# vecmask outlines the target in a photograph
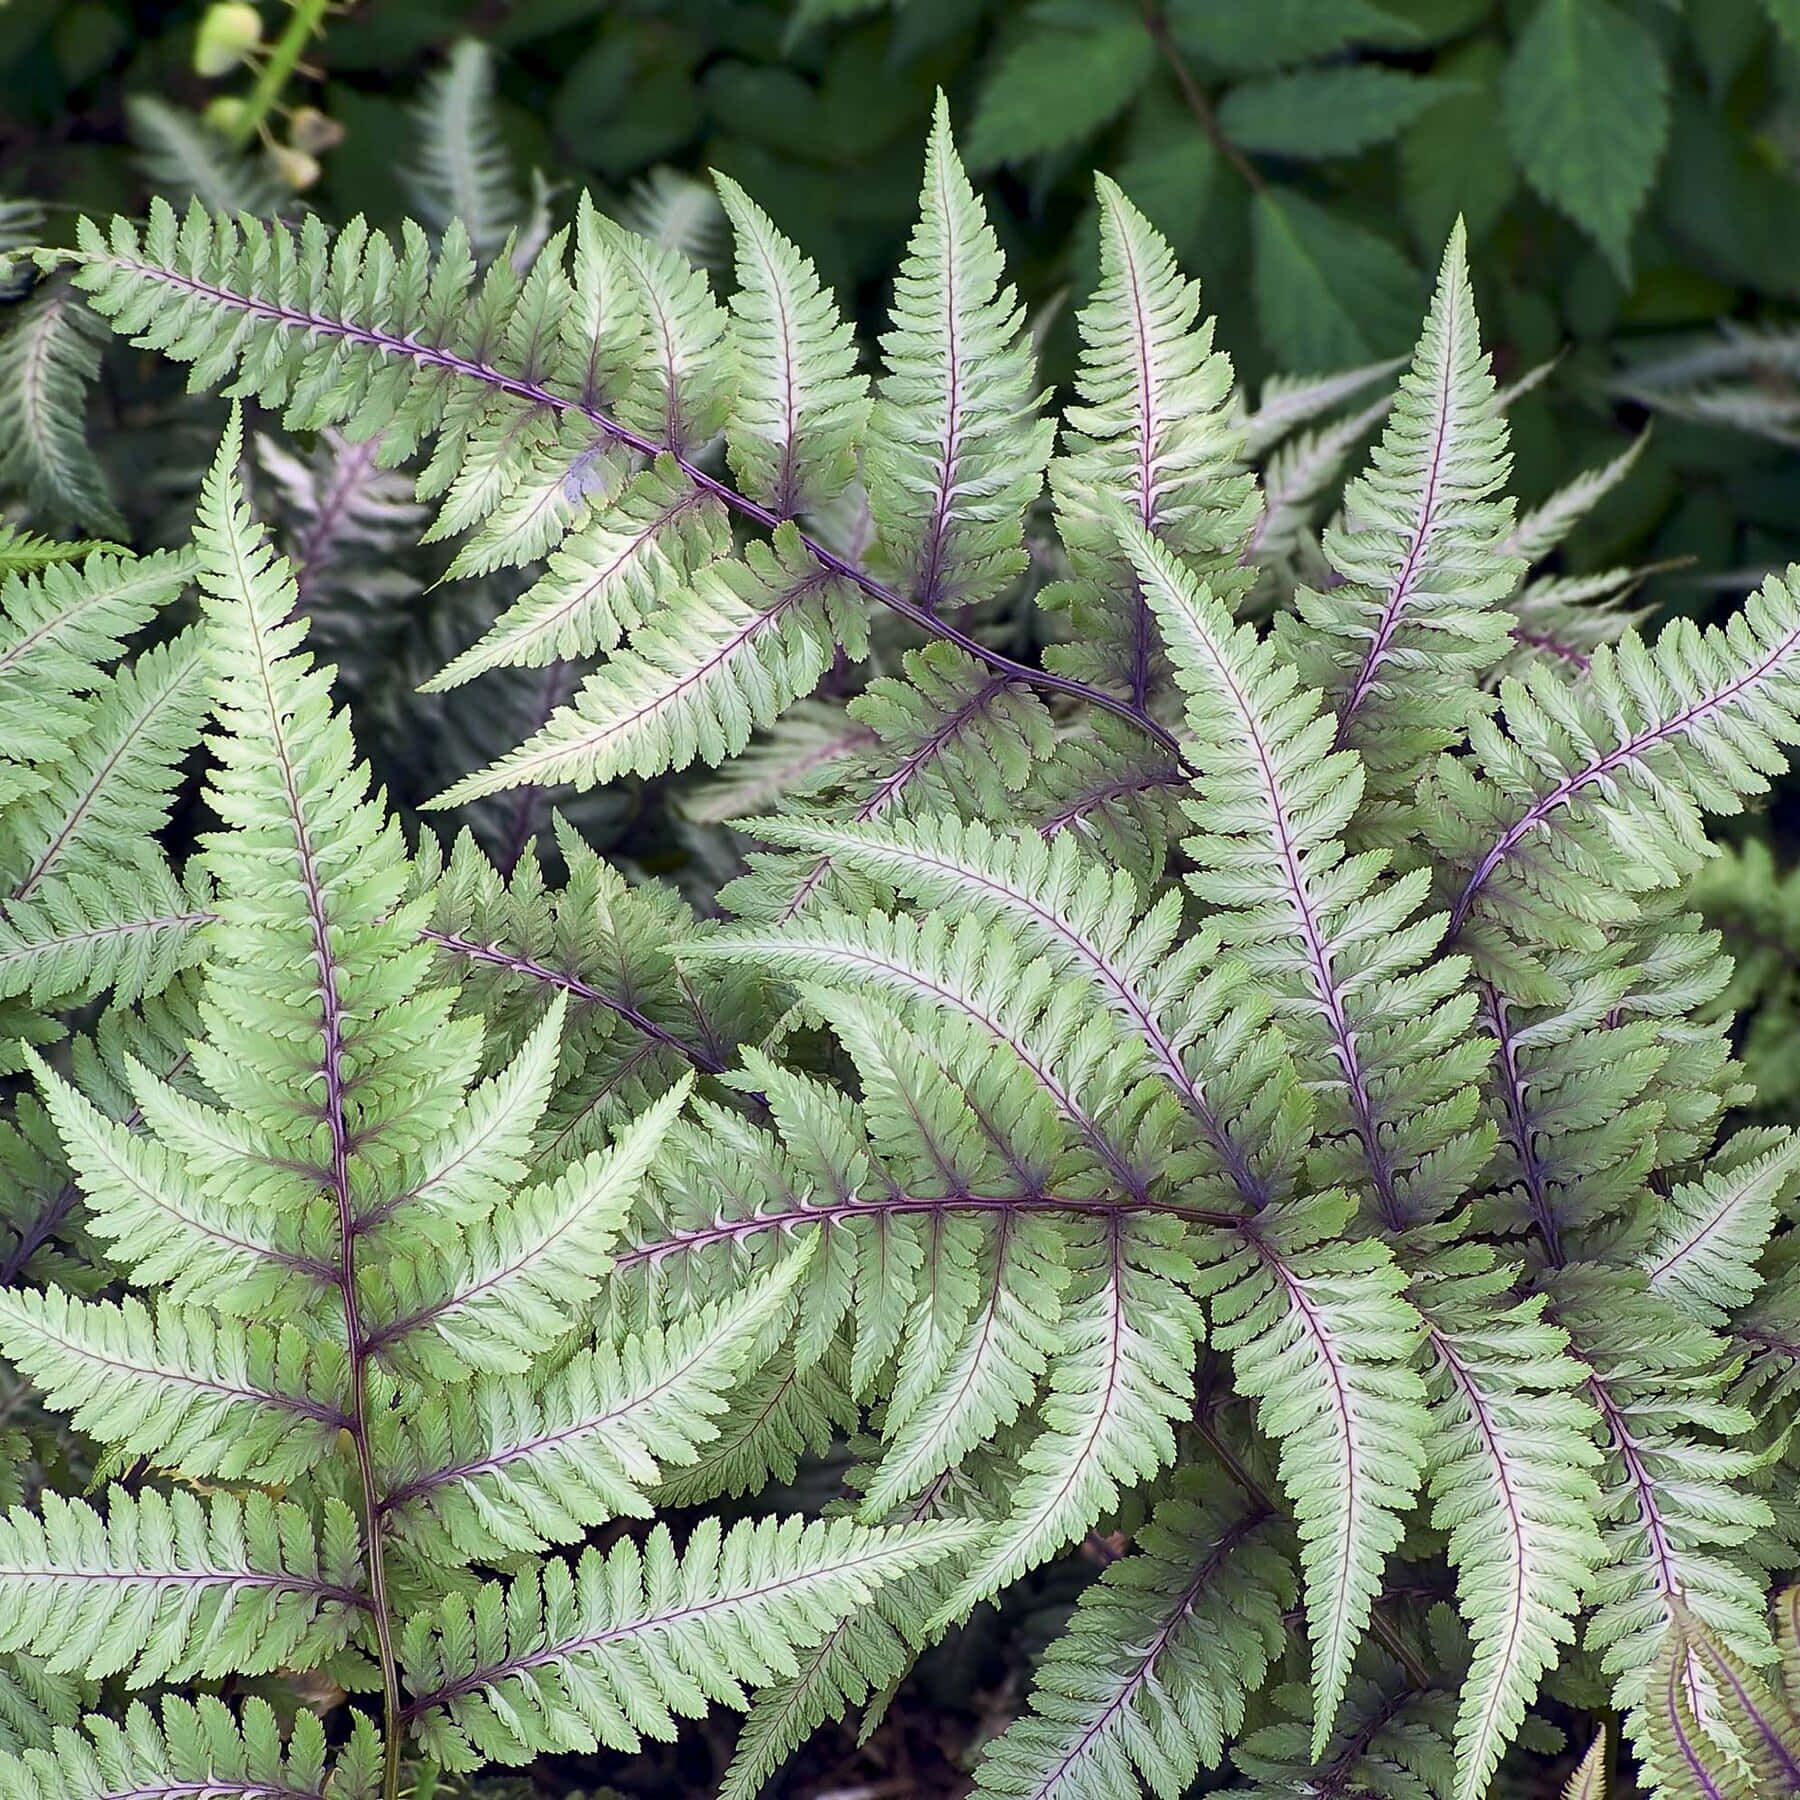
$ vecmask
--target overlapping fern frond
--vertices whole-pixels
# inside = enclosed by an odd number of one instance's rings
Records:
[[[205,488],[195,554],[133,561],[18,541],[0,655],[0,976],[39,1010],[150,993],[203,953],[197,1008],[182,983],[63,1058],[25,1051],[34,1086],[0,1155],[29,1201],[0,1305],[0,1345],[39,1392],[115,1455],[92,1497],[49,1496],[0,1522],[0,1643],[15,1690],[77,1673],[144,1685],[304,1667],[329,1673],[352,1722],[278,1746],[251,1701],[74,1725],[74,1697],[26,1703],[0,1790],[50,1798],[179,1787],[210,1757],[213,1791],[393,1796],[403,1756],[451,1771],[634,1747],[721,1702],[750,1712],[724,1793],[749,1800],[824,1719],[884,1700],[933,1644],[1085,1543],[1107,1560],[974,1772],[978,1791],[1019,1800],[1231,1791],[1475,1799],[1518,1790],[1506,1758],[1549,1741],[1534,1708],[1618,1715],[1648,1792],[1734,1794],[1783,1780],[1793,1753],[1768,1591],[1795,1562],[1795,1139],[1749,1106],[1724,946],[1686,904],[1780,948],[1773,872],[1735,913],[1702,886],[1706,822],[1763,792],[1800,736],[1800,604],[1778,579],[1725,627],[1622,628],[1630,570],[1564,584],[1528,573],[1633,465],[1636,447],[1516,517],[1504,406],[1485,359],[1459,230],[1398,395],[1367,397],[1388,366],[1271,387],[1250,414],[1170,247],[1108,183],[1072,403],[1053,421],[1000,249],[938,109],[914,233],[871,375],[814,267],[735,182],[716,183],[735,251],[728,302],[671,234],[636,232],[583,197],[541,245],[494,143],[481,53],[462,48],[437,81],[428,219],[398,235],[169,209],[80,231],[72,287],[120,333],[280,416],[261,458],[287,513],[290,566],[244,503],[235,423]],[[409,842],[373,785],[295,607],[321,606],[356,704],[395,705],[356,646],[359,601],[416,599],[420,567],[360,573],[412,537],[440,544],[471,627],[427,681],[449,751],[496,682],[541,679],[545,705],[434,805],[525,796],[503,835]],[[206,708],[209,826],[191,874],[156,852]],[[541,789],[604,788],[620,851],[605,861]],[[717,1503],[803,1480],[820,1517],[726,1522]],[[203,620],[125,653],[197,567]],[[1315,544],[1313,507],[1378,425],[1371,461]],[[209,1490],[115,1481],[127,1456]],[[623,1522],[697,1508],[688,1541]],[[1605,1741],[1570,1791],[1597,1793]]]

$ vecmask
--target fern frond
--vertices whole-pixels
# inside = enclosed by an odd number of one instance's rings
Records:
[[[1244,1723],[1247,1695],[1256,1692],[1284,1648],[1283,1608],[1294,1600],[1294,1577],[1265,1514],[1192,1468],[1177,1476],[1175,1491],[1158,1505],[1128,1556],[1114,1563],[1083,1594],[1070,1625],[1038,1667],[1029,1712],[987,1746],[976,1772],[975,1793],[1017,1800],[1085,1800],[1098,1794],[1134,1800],[1139,1779],[1161,1800],[1174,1800],[1188,1789],[1202,1765],[1215,1766]]]
[[[504,1588],[491,1584],[408,1623],[402,1651],[413,1701],[407,1709],[423,1748],[449,1770],[469,1768],[479,1760],[518,1763],[545,1749],[636,1748],[646,1732],[667,1736],[677,1716],[697,1716],[711,1703],[746,1706],[744,1686],[794,1672],[797,1654],[870,1599],[882,1584],[953,1553],[967,1542],[967,1531],[936,1525],[868,1529],[846,1521],[748,1521],[725,1532],[715,1518],[699,1524],[679,1554],[665,1528],[657,1527],[642,1546],[623,1540],[605,1554],[590,1548],[575,1566],[553,1561]]]
[[[295,198],[260,152],[245,153],[237,150],[189,111],[147,93],[126,96],[127,121],[150,189],[167,203],[184,204],[193,199],[210,212],[271,218],[293,208]]]
[[[1077,320],[1084,347],[1077,382],[1079,401],[1067,410],[1063,449],[1049,469],[1058,523],[1073,578],[1067,594],[1052,588],[1043,602],[1069,608],[1073,641],[1049,652],[1053,665],[1085,680],[1118,687],[1142,705],[1153,684],[1155,634],[1128,557],[1122,554],[1108,509],[1123,504],[1134,520],[1195,568],[1213,571],[1225,585],[1255,511],[1254,481],[1239,463],[1240,439],[1230,420],[1232,365],[1212,347],[1212,321],[1199,324],[1199,284],[1181,277],[1168,244],[1105,176],[1099,177],[1101,284]]]
[[[99,373],[102,337],[98,324],[79,295],[62,282],[52,280],[14,308],[0,335],[0,482],[23,490],[31,504],[54,516],[103,533],[122,533],[125,527],[105,475],[86,440],[87,390]]]
[[[843,641],[853,656],[862,654],[863,608],[853,586],[809,556],[791,523],[780,528],[769,545],[752,544],[743,559],[715,561],[695,574],[678,618],[652,617],[630,643],[587,679],[570,705],[559,709],[537,735],[488,769],[466,778],[428,804],[441,809],[524,783],[597,785],[629,772],[647,777],[701,759],[714,765],[743,748],[755,726],[770,724],[782,709],[813,687]]]
[[[203,1309],[164,1302],[153,1312],[138,1301],[84,1302],[54,1290],[0,1292],[0,1350],[30,1377],[49,1403],[93,1436],[154,1460],[176,1463],[196,1476],[216,1475],[279,1483],[308,1470],[327,1453],[345,1419],[337,1402],[347,1370],[341,1349],[311,1343],[296,1329],[223,1321]]]
[[[1506,649],[1510,620],[1497,609],[1515,587],[1524,564],[1503,548],[1513,522],[1510,502],[1495,498],[1509,472],[1505,424],[1481,350],[1466,261],[1466,244],[1460,221],[1446,250],[1424,331],[1369,469],[1344,494],[1345,524],[1325,532],[1325,554],[1342,581],[1325,592],[1300,591],[1296,614],[1277,623],[1279,642],[1295,660],[1305,685],[1320,687],[1337,719],[1335,747],[1356,747],[1366,770],[1368,803],[1386,804],[1409,798],[1434,755],[1458,740],[1479,701],[1478,678]]]
[[[255,1494],[216,1493],[208,1502],[179,1491],[169,1498],[112,1487],[103,1513],[81,1501],[45,1494],[40,1517],[18,1508],[0,1520],[0,1649],[35,1652],[52,1672],[76,1670],[97,1678],[122,1672],[131,1686],[298,1666],[298,1659],[327,1657],[343,1646],[367,1598],[362,1590],[358,1528],[347,1507],[329,1501],[318,1525],[300,1507]]]
[[[30,897],[46,879],[77,869],[92,870],[119,859],[123,845],[135,851],[166,824],[182,763],[199,739],[204,709],[199,638],[191,630],[165,645],[155,646],[97,685],[81,734],[67,755],[50,764],[41,787],[7,815],[8,835],[4,853],[11,905]]]
[[[1387,1558],[1400,1541],[1402,1522],[1422,1482],[1429,1429],[1423,1386],[1414,1366],[1422,1322],[1403,1296],[1404,1277],[1382,1246],[1370,1240],[1341,1241],[1351,1213],[1347,1200],[1330,1194],[1292,1206],[1271,1207],[1237,1242],[1220,1245],[1220,1261],[1205,1273],[1213,1344],[1233,1356],[1238,1388],[1255,1399],[1260,1427],[1281,1446],[1280,1475],[1297,1516],[1313,1668],[1316,1757],[1332,1729]]]
[[[1024,566],[1023,514],[1040,490],[1055,427],[1040,417],[1030,342],[993,233],[952,142],[947,103],[939,96],[927,151],[920,217],[896,280],[891,327],[882,340],[883,371],[871,420],[867,463],[870,501],[883,565],[925,611],[989,600]]]
[[[689,1083],[683,1080],[628,1126],[608,1152],[591,1152],[553,1178],[523,1190],[464,1231],[453,1253],[436,1252],[427,1268],[391,1267],[384,1277],[397,1290],[394,1316],[370,1318],[370,1340],[391,1360],[420,1364],[445,1380],[454,1380],[461,1371],[522,1373],[569,1331],[581,1309],[590,1303],[609,1265],[607,1254],[668,1127],[688,1097]],[[441,1175],[421,1183],[415,1198],[425,1198],[445,1184]]]
[[[1762,1582],[1744,1546],[1771,1522],[1767,1504],[1745,1487],[1759,1456],[1736,1441],[1748,1433],[1751,1419],[1721,1397],[1727,1370],[1718,1337],[1685,1319],[1663,1299],[1585,1265],[1559,1271],[1550,1290],[1552,1317],[1568,1331],[1575,1352],[1590,1369],[1585,1394],[1601,1420],[1604,1559],[1590,1586],[1586,1645],[1601,1656],[1620,1708],[1651,1704],[1650,1670],[1678,1611],[1684,1608],[1734,1654],[1759,1667],[1774,1659]]]
[[[1640,1260],[1651,1288],[1709,1326],[1718,1328],[1729,1311],[1750,1301],[1762,1283],[1757,1263],[1776,1224],[1779,1206],[1793,1197],[1800,1174],[1800,1143],[1790,1134],[1767,1130],[1740,1131],[1714,1152],[1697,1181],[1676,1185],[1659,1207],[1654,1233]]]
[[[1567,1353],[1567,1336],[1542,1318],[1543,1300],[1515,1301],[1510,1290],[1517,1274],[1484,1246],[1470,1245],[1439,1254],[1437,1268],[1408,1286],[1431,1335],[1427,1378],[1433,1432],[1427,1447],[1433,1525],[1448,1533],[1448,1556],[1458,1578],[1458,1600],[1475,1646],[1456,1721],[1457,1800],[1481,1800],[1543,1677],[1575,1635],[1574,1621],[1588,1580],[1604,1552],[1593,1522],[1599,1510],[1595,1413],[1579,1395],[1588,1371]]]
[[[1433,785],[1435,799],[1419,813],[1429,839],[1462,874],[1450,925],[1476,954],[1506,955],[1505,941],[1597,948],[1601,926],[1634,917],[1638,893],[1672,884],[1706,859],[1702,814],[1735,812],[1787,765],[1780,746],[1800,738],[1800,610],[1788,585],[1772,576],[1725,628],[1702,629],[1676,619],[1647,647],[1633,632],[1596,651],[1586,679],[1573,687],[1538,669],[1501,686],[1508,736],[1479,720],[1472,729],[1476,766],[1440,760]]]
[[[536,1394],[497,1377],[439,1387],[402,1427],[382,1459],[392,1474],[383,1514],[394,1530],[468,1563],[580,1540],[588,1528],[611,1518],[648,1515],[645,1491],[668,1472],[693,1462],[714,1436],[734,1385],[757,1368],[762,1337],[784,1309],[801,1264],[793,1258],[728,1303],[698,1309],[667,1330],[650,1329],[579,1353],[543,1381]]]
[[[1191,1412],[1194,1362],[1205,1326],[1183,1289],[1193,1281],[1193,1264],[1174,1221],[1142,1218],[1072,1228],[1064,1235],[1071,1282],[1062,1299],[1058,1329],[1062,1347],[1040,1408],[1043,1430],[1025,1451],[1010,1513],[987,1535],[936,1622],[946,1625],[1082,1535],[1118,1505],[1125,1485],[1145,1480],[1175,1459],[1173,1424]]]
[[[499,253],[521,221],[524,210],[519,185],[501,135],[495,108],[495,74],[491,49],[479,40],[464,38],[451,45],[445,63],[424,80],[414,112],[415,152],[401,176],[425,223],[440,235],[454,219],[461,222],[476,260],[484,265]]]
[[[504,666],[540,667],[556,660],[613,650],[627,633],[637,631],[674,606],[697,570],[726,554],[731,545],[723,506],[667,462],[638,473],[598,517],[571,533],[549,559],[547,571],[494,624],[483,637],[425,684],[425,692],[450,689],[489,669]]]
[[[1800,1722],[1788,1693],[1774,1687],[1681,1611],[1651,1672],[1651,1699],[1645,1710],[1641,1747],[1657,1792],[1678,1800],[1748,1800],[1800,1794]]]
[[[308,1311],[334,1273],[328,1254],[333,1245],[330,1229],[316,1208],[290,1216],[263,1217],[260,1210],[209,1191],[198,1171],[206,1145],[190,1166],[167,1141],[134,1132],[112,1119],[33,1056],[46,1106],[81,1185],[91,1228],[118,1260],[128,1263],[139,1286],[166,1286],[172,1299],[212,1306],[246,1319],[278,1308],[289,1317]],[[173,1090],[164,1089],[164,1099],[150,1098],[150,1109],[177,1139],[167,1108],[181,1104]],[[133,1063],[148,1098],[153,1078]]]
[[[0,578],[21,574],[36,573],[51,565],[79,561],[98,551],[122,557],[130,554],[123,546],[96,540],[58,541],[0,522]]]
[[[151,846],[144,846],[117,864],[46,879],[28,900],[7,902],[0,917],[0,995],[28,995],[36,1008],[48,1008],[111,990],[114,999],[127,1003],[160,990],[201,957],[203,931],[217,918],[199,881],[184,887]]]
[[[715,174],[719,194],[736,236],[738,288],[731,301],[741,365],[738,399],[727,431],[727,449],[741,490],[780,519],[814,511],[838,497],[856,473],[856,453],[870,414],[866,380],[856,373],[856,353],[849,329],[820,285],[816,271],[734,181]]]
[[[1355,1183],[1385,1227],[1398,1229],[1440,1216],[1470,1187],[1491,1153],[1492,1133],[1476,1119],[1475,1081],[1489,1057],[1488,1047],[1467,1033],[1474,1007],[1461,990],[1466,964],[1434,955],[1443,932],[1442,917],[1417,916],[1429,880],[1425,870],[1377,884],[1386,857],[1378,852],[1346,857],[1341,840],[1362,795],[1362,767],[1354,753],[1334,748],[1332,717],[1270,644],[1242,625],[1154,539],[1127,521],[1122,527],[1187,701],[1188,743],[1207,797],[1184,802],[1200,832],[1185,844],[1198,866],[1188,883],[1219,911],[1220,934],[1269,998],[1320,1101],[1320,1135],[1337,1137],[1312,1159],[1318,1187]]]
[[[130,637],[177,597],[192,578],[195,562],[187,552],[167,552],[139,558],[92,554],[76,569],[58,561],[32,576],[10,575],[0,587],[0,739],[10,760],[51,762],[87,723],[88,710],[68,704],[71,696],[92,692],[99,683],[99,669],[121,656]]]

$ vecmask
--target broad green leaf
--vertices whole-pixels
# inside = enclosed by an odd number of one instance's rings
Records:
[[[1354,43],[1383,47],[1410,46],[1420,34],[1395,6],[1378,6],[1367,0],[1170,0],[1165,13],[1172,37],[1183,52],[1232,71],[1259,72],[1327,55]]]
[[[1108,122],[1132,100],[1155,64],[1155,47],[1148,33],[1135,20],[1108,21],[1085,31],[1037,30],[1025,35],[999,65],[984,87],[968,142],[970,166],[979,170],[1005,162],[1017,163],[1039,153],[1078,142]]]
[[[1241,150],[1304,158],[1346,156],[1393,139],[1458,86],[1371,63],[1305,70],[1241,84],[1227,95],[1217,111],[1220,128]]]
[[[1543,0],[1516,45],[1504,82],[1505,124],[1516,161],[1532,187],[1586,230],[1628,285],[1630,234],[1655,178],[1669,131],[1669,74],[1655,39],[1647,29],[1607,0]]]
[[[1411,339],[1421,304],[1423,283],[1406,258],[1387,240],[1289,189],[1269,187],[1256,195],[1252,212],[1254,293],[1263,336],[1276,360],[1295,370],[1338,368],[1404,350]]]

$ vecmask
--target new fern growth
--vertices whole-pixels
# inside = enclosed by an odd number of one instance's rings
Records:
[[[718,182],[737,250],[726,302],[696,264],[582,203],[533,256],[477,221],[382,234],[168,209],[81,230],[69,279],[116,329],[312,437],[319,468],[264,450],[306,523],[335,468],[410,469],[454,582],[512,581],[512,598],[427,684],[456,718],[497,670],[578,669],[542,725],[430,805],[672,777],[688,902],[556,826],[557,889],[530,840],[503,870],[469,837],[408,847],[301,643],[300,592],[347,638],[358,587],[277,556],[241,494],[235,414],[172,580],[198,579],[201,619],[108,679],[61,670],[72,702],[19,817],[10,929],[64,840],[149,841],[190,739],[140,722],[191,670],[209,713],[206,833],[187,884],[201,969],[176,1076],[149,1052],[31,1060],[33,1141],[66,1160],[113,1296],[86,1298],[58,1271],[0,1297],[0,1352],[103,1450],[104,1491],[14,1509],[0,1534],[0,1646],[24,1670],[145,1688],[312,1669],[349,1697],[333,1731],[183,1694],[53,1732],[0,1770],[0,1792],[388,1794],[406,1758],[452,1772],[660,1735],[717,1700],[749,1709],[723,1792],[749,1800],[821,1722],[884,1698],[936,1641],[1098,1532],[1124,1538],[974,1771],[976,1792],[1020,1800],[1184,1793],[1506,1795],[1570,1713],[1620,1717],[1646,1792],[1782,1794],[1800,1778],[1770,1596],[1800,1559],[1790,1439],[1800,1374],[1792,1230],[1800,1141],[1760,1118],[1728,1037],[1729,958],[1695,913],[1709,816],[1742,810],[1800,739],[1800,577],[1772,581],[1726,626],[1637,636],[1618,607],[1632,572],[1561,585],[1529,570],[1630,466],[1630,452],[1520,519],[1458,230],[1394,400],[1329,420],[1385,370],[1272,389],[1250,414],[1168,245],[1103,180],[1100,271],[1070,402],[1052,418],[996,242],[940,112],[875,377],[811,265],[734,182]],[[820,1517],[725,1523],[725,1508],[847,1445],[852,1460]],[[79,826],[68,786],[135,731],[136,783]],[[1315,538],[1311,501],[1379,419],[1371,463]],[[1599,1795],[1614,1754],[1586,1725],[1554,1780]],[[54,565],[8,605],[25,634],[70,577]],[[663,1508],[698,1512],[680,1549],[670,1531],[594,1533]],[[86,668],[144,622],[135,612],[74,652]],[[494,186],[486,147],[439,186]],[[115,1017],[153,983],[113,973]],[[1250,459],[1316,419],[1263,476]],[[95,558],[82,593],[137,569]]]

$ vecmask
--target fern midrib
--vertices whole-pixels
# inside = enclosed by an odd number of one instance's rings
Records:
[[[394,335],[348,321],[282,306],[130,258],[93,256],[87,261],[120,269],[146,281],[171,286],[223,308],[235,308],[292,330],[319,337],[338,337],[388,355],[396,355],[470,379],[539,407],[578,413],[617,441],[649,460],[667,453],[688,478],[740,514],[772,531],[784,522],[779,514],[743,495],[665,444],[658,444],[591,405],[405,335]],[[1023,682],[1091,704],[1129,721],[1178,759],[1182,756],[1176,738],[1151,715],[1101,688],[1011,659],[881,582],[801,530],[802,546],[819,564],[931,636],[947,640],[978,661]]]
[[[1559,1226],[1549,1199],[1549,1176],[1536,1147],[1536,1133],[1531,1129],[1524,1078],[1518,1057],[1518,1047],[1509,1024],[1506,999],[1492,983],[1479,979],[1476,984],[1486,1026],[1497,1042],[1502,1080],[1502,1105],[1505,1115],[1505,1134],[1519,1160],[1534,1224],[1553,1264],[1563,1260]]]
[[[615,1251],[611,1262],[615,1275],[637,1266],[701,1252],[716,1245],[740,1240],[768,1231],[792,1232],[809,1224],[826,1228],[848,1219],[943,1215],[961,1212],[1004,1215],[1056,1214],[1109,1220],[1121,1214],[1167,1216],[1222,1230],[1242,1230],[1243,1222],[1239,1215],[1159,1201],[1136,1203],[1104,1199],[1084,1200],[1052,1193],[997,1195],[953,1191],[940,1195],[900,1193],[877,1199],[839,1199],[773,1212],[759,1212],[745,1219],[726,1221]]]
[[[470,1693],[539,1668],[552,1665],[640,1634],[657,1632],[722,1609],[753,1605],[803,1583],[817,1580],[821,1571],[804,1569],[778,1579],[719,1595],[596,1632],[586,1633],[531,1651],[518,1653],[461,1677],[408,1702],[401,1717],[407,1723],[434,1707],[446,1706]],[[861,1555],[832,1562],[829,1572],[837,1576],[889,1561],[892,1551],[879,1545]]]
[[[400,1770],[399,1675],[392,1639],[391,1608],[386,1581],[378,1485],[369,1433],[366,1382],[369,1354],[356,1283],[356,1247],[359,1227],[349,1173],[349,1137],[343,1065],[343,1015],[325,896],[306,813],[283,725],[284,714],[269,665],[268,640],[254,603],[259,584],[241,554],[241,532],[227,533],[235,591],[245,597],[270,744],[280,772],[319,983],[325,1114],[331,1147],[329,1183],[339,1225],[339,1262],[336,1274],[343,1309],[350,1370],[350,1402],[345,1427],[353,1447],[362,1502],[365,1556],[384,1699],[383,1800],[397,1800]]]
[[[435,929],[421,930],[420,938],[471,960],[508,970],[543,984],[568,991],[574,998],[606,1008],[628,1022],[644,1036],[673,1050],[707,1074],[723,1074],[728,1066],[724,1059],[662,1027],[636,1007],[578,977],[521,954],[503,949],[498,943],[482,943],[474,939]]]
[[[212,1587],[250,1588],[302,1594],[320,1601],[366,1611],[371,1607],[370,1597],[364,1592],[325,1581],[285,1572],[248,1571],[241,1568],[187,1568],[171,1569],[68,1567],[42,1568],[0,1563],[0,1574],[11,1580],[73,1583],[99,1586]]]
[[[187,1387],[306,1418],[336,1428],[346,1428],[349,1421],[344,1409],[303,1396],[241,1385],[188,1371],[141,1363],[99,1349],[69,1337],[42,1321],[34,1321],[34,1328],[53,1343],[81,1361],[135,1376],[151,1378],[161,1386]]]
[[[1503,1674],[1513,1668],[1524,1634],[1529,1598],[1529,1537],[1517,1494],[1512,1461],[1504,1449],[1478,1382],[1455,1348],[1454,1340],[1419,1306],[1431,1346],[1461,1392],[1470,1417],[1480,1435],[1487,1465],[1505,1502],[1509,1546],[1506,1617],[1497,1665]],[[1492,1679],[1475,1729],[1467,1737],[1484,1746],[1493,1741],[1507,1692],[1506,1679]],[[1483,1612],[1483,1623],[1491,1623],[1491,1613]]]
[[[181,698],[183,685],[189,674],[200,667],[198,647],[184,666],[173,672],[167,684],[133,720],[130,727],[91,775],[87,785],[67,811],[54,836],[10,897],[16,901],[28,898],[33,888],[48,875],[104,789],[110,777],[138,740],[151,729],[158,715]]]
[[[1456,308],[1453,302],[1445,310],[1441,381],[1425,489],[1405,559],[1386,600],[1378,626],[1352,688],[1340,710],[1334,749],[1348,748],[1355,718],[1373,687],[1404,612],[1436,524],[1437,498],[1448,442],[1451,400],[1455,386]]]
[[[1208,633],[1198,633],[1222,681],[1228,687],[1261,776],[1270,831],[1280,861],[1285,886],[1311,976],[1316,1001],[1325,1014],[1334,1053],[1346,1082],[1355,1132],[1364,1146],[1364,1160],[1374,1184],[1383,1222],[1393,1232],[1406,1224],[1394,1186],[1392,1161],[1381,1141],[1368,1081],[1335,978],[1328,946],[1289,826],[1290,811],[1260,719],[1228,661]]]
[[[1481,858],[1454,902],[1445,942],[1446,950],[1460,932],[1482,888],[1515,847],[1532,830],[1588,786],[1604,780],[1614,770],[1664,743],[1678,738],[1685,730],[1767,677],[1800,643],[1799,625],[1780,640],[1756,665],[1723,687],[1686,706],[1670,718],[1636,733],[1613,751],[1558,781],[1548,792],[1535,801]]]

